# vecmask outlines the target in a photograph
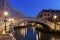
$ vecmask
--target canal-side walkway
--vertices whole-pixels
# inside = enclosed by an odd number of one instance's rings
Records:
[[[0,40],[16,40],[11,33],[7,34],[0,34]]]

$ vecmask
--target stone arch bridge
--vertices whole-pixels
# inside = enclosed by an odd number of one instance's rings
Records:
[[[49,24],[47,23],[49,22],[45,22],[41,20],[39,20],[35,17],[27,17],[23,18],[20,18],[15,20],[19,20],[14,24],[22,27],[25,26],[25,27],[30,26],[34,26],[38,28],[43,28],[47,30],[51,30],[51,28]]]

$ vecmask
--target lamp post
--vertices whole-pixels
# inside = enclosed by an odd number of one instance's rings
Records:
[[[56,31],[56,23],[57,15],[54,15],[53,17],[54,21],[54,26]]]
[[[5,26],[5,32],[6,30],[6,22],[7,22],[6,18],[8,14],[7,10],[6,12],[5,10],[4,12],[5,20],[4,18]]]

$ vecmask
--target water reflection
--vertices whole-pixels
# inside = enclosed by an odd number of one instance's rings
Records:
[[[41,35],[41,39],[39,40],[51,40],[51,35],[46,33],[42,33]]]
[[[17,40],[60,40],[60,36],[58,35],[46,33],[43,33],[35,30],[35,27],[25,27],[27,28],[23,28],[21,29],[15,30],[15,36]]]
[[[36,40],[38,40],[38,34],[36,34]]]
[[[24,40],[36,40],[36,32],[35,30],[33,34],[33,28],[29,27],[28,27],[26,28],[15,30],[15,36],[17,40],[21,40],[19,39]]]
[[[25,29],[25,34],[27,34],[27,26]]]
[[[25,37],[25,30],[26,32],[25,28],[21,29],[20,28],[19,32],[21,35]]]

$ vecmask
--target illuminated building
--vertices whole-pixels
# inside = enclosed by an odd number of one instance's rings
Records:
[[[14,8],[10,5],[9,0],[0,0],[0,28],[1,32],[3,28],[4,31],[5,25],[6,24],[7,31],[9,31],[9,25],[10,25],[12,21],[11,22],[12,19],[14,24],[16,19],[17,21],[20,17],[24,18],[25,16],[19,11]],[[8,16],[7,14],[6,19],[4,13],[6,10],[8,12]],[[8,21],[4,24],[4,20],[6,20]],[[9,19],[10,21],[8,22]],[[13,21],[13,19],[14,19],[14,20]]]

